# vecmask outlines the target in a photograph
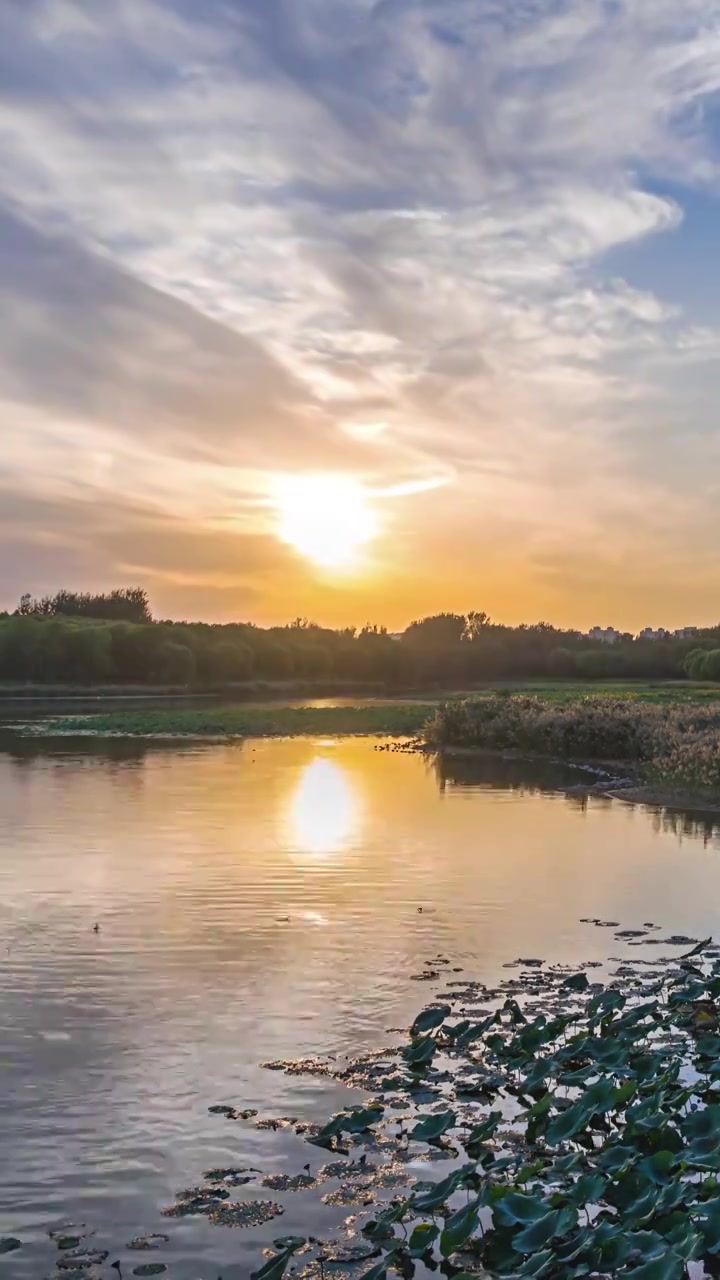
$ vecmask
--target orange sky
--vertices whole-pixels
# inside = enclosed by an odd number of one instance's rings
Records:
[[[539,620],[580,627],[711,624],[720,618],[720,437],[716,420],[720,343],[717,282],[720,149],[714,0],[563,4],[533,0],[518,9],[489,0],[322,0],[264,6],[238,0],[235,22],[222,1],[136,0],[96,8],[76,0],[2,7],[0,43],[15,55],[3,107],[0,290],[4,321],[0,350],[0,607],[13,607],[20,593],[142,584],[159,616],[279,622],[301,614],[332,625],[381,621],[394,630],[433,610],[483,608],[499,621]]]

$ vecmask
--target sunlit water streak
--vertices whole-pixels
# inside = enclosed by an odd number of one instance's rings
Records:
[[[273,1234],[328,1230],[344,1216],[301,1193],[274,1227],[247,1234],[214,1228],[200,1218],[166,1223],[159,1210],[212,1166],[242,1163],[296,1174],[310,1155],[302,1141],[207,1115],[208,1104],[226,1101],[271,1116],[293,1114],[322,1120],[347,1095],[325,1082],[260,1071],[260,1061],[380,1045],[436,988],[412,980],[439,952],[476,979],[494,980],[517,955],[572,961],[623,953],[626,945],[578,921],[594,915],[632,926],[649,919],[689,935],[717,933],[720,845],[712,825],[534,787],[526,766],[456,761],[440,772],[418,756],[376,751],[371,740],[295,741],[161,748],[118,742],[106,751],[85,743],[21,744],[0,756],[0,1055],[0,1234],[20,1235],[26,1246],[0,1265],[18,1280],[52,1273],[55,1255],[44,1232],[64,1220],[87,1222],[132,1274],[123,1243],[139,1233],[166,1229],[173,1239],[161,1258],[179,1280],[244,1278]]]

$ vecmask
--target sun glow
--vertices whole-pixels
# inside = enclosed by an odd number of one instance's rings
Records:
[[[332,569],[349,569],[358,561],[361,550],[378,532],[377,517],[368,505],[366,495],[362,487],[350,478],[329,476],[308,477],[288,478],[279,483],[277,489],[278,534],[281,540],[321,568]]]

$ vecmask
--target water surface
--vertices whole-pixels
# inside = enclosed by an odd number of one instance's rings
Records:
[[[145,746],[137,742],[15,742],[0,754],[0,1048],[0,1233],[20,1236],[24,1249],[0,1261],[0,1273],[23,1279],[54,1274],[55,1251],[45,1232],[63,1221],[86,1222],[128,1275],[145,1257],[125,1253],[124,1242],[143,1232],[166,1230],[172,1242],[162,1255],[170,1276],[188,1280],[246,1277],[272,1235],[329,1231],[345,1215],[306,1194],[285,1198],[287,1214],[260,1233],[216,1229],[201,1218],[166,1222],[160,1210],[211,1166],[241,1164],[293,1174],[324,1159],[300,1139],[209,1116],[207,1106],[221,1101],[258,1109],[260,1116],[296,1115],[322,1120],[349,1096],[327,1082],[260,1070],[261,1061],[381,1046],[438,989],[414,979],[440,953],[471,977],[492,982],[517,955],[565,961],[631,954],[611,933],[579,923],[582,916],[617,920],[627,927],[654,920],[673,932],[702,936],[718,931],[720,837],[711,820],[703,822],[558,790],[582,775],[508,762],[458,759],[437,767],[419,756],[380,750],[372,740],[315,741],[298,739],[226,745]]]

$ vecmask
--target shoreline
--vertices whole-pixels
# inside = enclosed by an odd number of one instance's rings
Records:
[[[534,762],[545,762],[594,774],[597,781],[557,788],[564,794],[602,797],[651,808],[660,808],[694,814],[720,814],[720,796],[704,793],[683,792],[672,788],[643,783],[639,776],[632,777],[632,769],[621,761],[569,759],[509,749],[495,751],[489,748],[455,746],[438,748],[423,744],[419,748],[424,754],[466,758],[492,758]]]
[[[720,814],[720,796],[685,792],[646,783],[620,760],[571,759],[512,749],[494,750],[490,748],[453,746],[437,747],[423,741],[421,737],[391,728],[366,728],[333,730],[327,725],[323,731],[335,737],[367,737],[394,741],[399,748],[409,753],[454,758],[524,761],[530,764],[544,763],[590,775],[588,780],[557,787],[557,791],[566,796],[599,797],[652,808],[659,808],[694,814]],[[275,730],[253,726],[255,731],[201,731],[160,730],[141,732],[114,728],[56,727],[27,723],[5,727],[27,741],[75,740],[94,741],[202,742],[219,745],[258,739],[263,740],[318,736],[319,727],[304,728],[284,726]]]
[[[687,813],[720,814],[720,796],[709,796],[700,794],[684,793],[670,789],[650,785],[640,786],[618,787],[604,792],[609,798],[652,808],[660,808]]]
[[[351,679],[298,677],[282,680],[260,677],[244,681],[212,681],[190,685],[167,683],[45,683],[40,681],[0,682],[0,709],[8,703],[61,702],[107,702],[120,704],[147,701],[191,703],[206,699],[211,702],[221,698],[244,702],[260,698],[270,701],[301,697],[321,698],[326,697],[366,698],[383,700],[424,699],[443,701],[494,693],[503,693],[542,697],[550,693],[565,696],[589,697],[603,695],[653,697],[666,693],[683,701],[693,697],[720,703],[720,687],[710,682],[641,677],[581,679],[574,677],[529,676],[525,677],[488,679],[456,684],[439,681],[427,683]]]

